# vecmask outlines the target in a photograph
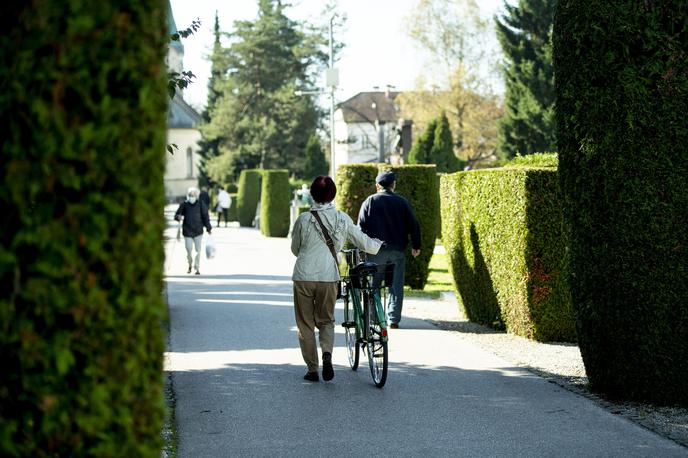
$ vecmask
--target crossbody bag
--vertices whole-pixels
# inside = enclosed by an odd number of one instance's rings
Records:
[[[325,238],[326,243],[338,269],[339,263],[336,253],[333,241],[328,231],[320,218],[319,214],[315,211],[311,211],[311,213],[315,218],[318,223]],[[341,281],[337,281],[337,299],[340,299],[342,297],[341,290]]]

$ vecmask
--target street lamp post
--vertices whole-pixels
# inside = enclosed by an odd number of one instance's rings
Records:
[[[334,68],[334,50],[333,27],[333,22],[336,16],[336,13],[330,18],[329,27],[329,65],[327,83],[330,88],[330,153],[330,175],[333,180],[335,180],[336,167],[335,162],[335,123],[334,119],[335,107],[335,89],[338,83],[338,73]]]
[[[328,94],[330,98],[330,169],[329,173],[333,180],[335,179],[336,166],[335,161],[335,124],[334,120],[335,106],[335,93],[339,77],[338,70],[334,68],[334,50],[333,27],[334,20],[337,16],[336,12],[330,19],[329,24],[329,66],[326,72],[326,82],[325,86],[329,88],[329,92],[326,88],[321,90],[311,91],[305,91],[297,90],[294,94],[298,96],[307,95],[319,95]]]

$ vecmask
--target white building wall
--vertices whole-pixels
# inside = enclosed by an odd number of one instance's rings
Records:
[[[201,138],[200,130],[195,129],[168,129],[167,134],[167,144],[176,144],[179,148],[174,150],[174,154],[166,153],[165,193],[168,201],[172,201],[177,198],[185,196],[188,188],[192,186],[198,186],[199,168],[199,163],[200,157],[198,153],[199,149],[198,143]],[[190,158],[188,153],[190,150],[191,153]]]
[[[378,133],[374,123],[346,123],[343,118],[341,110],[337,110],[335,114],[335,167],[342,164],[365,163],[377,163],[379,158],[378,145]],[[388,157],[393,147],[393,143],[396,139],[395,125],[392,123],[386,123],[383,128],[385,132],[384,144],[385,156]]]

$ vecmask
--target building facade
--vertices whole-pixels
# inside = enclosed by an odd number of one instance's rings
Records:
[[[164,179],[165,191],[168,202],[180,200],[185,196],[189,187],[198,185],[199,169],[199,142],[201,138],[201,134],[198,128],[201,122],[201,115],[184,100],[182,91],[178,90],[174,98],[170,101],[167,120],[167,145],[176,145],[172,153],[166,152],[166,167]],[[168,50],[167,65],[170,72],[182,73],[183,69],[184,46],[180,41],[171,41]],[[168,26],[171,34],[177,33],[177,29],[169,2],[168,3]]]
[[[402,163],[411,143],[410,129],[412,122],[400,119],[400,110],[395,101],[400,92],[385,91],[387,92],[362,92],[339,104],[335,112],[335,149],[334,156],[335,170],[338,165],[354,163],[376,163],[381,162]]]

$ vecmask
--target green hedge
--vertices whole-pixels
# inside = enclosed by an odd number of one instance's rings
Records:
[[[688,111],[688,4],[684,0],[594,2],[563,0],[558,3],[555,19],[554,48],[557,135],[559,140],[560,176],[570,248],[571,288],[581,352],[592,389],[620,398],[688,404],[688,263],[688,127],[685,116]]]
[[[4,219],[0,227],[0,441],[1,457],[106,456],[159,457],[164,414],[162,366],[166,309],[163,299],[163,219],[166,111],[168,100],[164,59],[169,38],[166,25],[167,2],[143,0],[88,2],[73,0],[46,0],[39,4],[11,1],[0,18],[3,33],[0,37],[0,122],[4,130],[0,160],[0,200]]]
[[[375,183],[375,179],[378,173],[378,168],[377,164],[345,164],[337,167],[336,177],[337,193],[335,201],[337,209],[343,211],[349,215],[355,223],[358,219],[358,216],[361,204],[370,195],[376,193]]]
[[[261,199],[261,170],[251,169],[241,171],[238,182],[237,201],[237,210],[238,220],[241,227],[251,227],[254,220],[257,206]]]
[[[421,255],[414,259],[410,254],[410,244],[407,251],[406,265],[405,284],[415,289],[423,289],[427,280],[429,263],[439,231],[439,204],[438,183],[435,165],[409,165],[392,167],[388,164],[354,164],[339,166],[337,173],[338,192],[337,197],[337,208],[346,212],[357,222],[360,205],[370,195],[375,193],[375,178],[380,171],[393,170],[397,178],[396,193],[408,199],[415,212],[421,227]]]
[[[229,221],[233,222],[238,221],[238,212],[237,208],[238,194],[236,193],[229,193],[231,200],[230,208],[229,209],[228,213]]]
[[[510,167],[518,167],[522,166],[529,167],[543,167],[558,168],[558,158],[557,153],[532,153],[524,156],[518,155],[509,160],[503,162],[503,166]]]
[[[308,212],[311,210],[311,206],[309,205],[300,205],[297,209],[297,217],[301,214],[307,212]]]
[[[262,234],[269,237],[285,237],[289,234],[290,218],[290,210],[291,194],[289,182],[289,174],[288,170],[264,170],[262,180],[260,222],[260,229]]]
[[[540,341],[575,341],[575,332],[564,260],[566,250],[561,228],[562,222],[561,207],[557,189],[557,171],[552,169],[514,168],[461,172],[441,177],[442,234],[457,292],[465,312],[470,320],[498,328],[505,328],[510,332]]]

